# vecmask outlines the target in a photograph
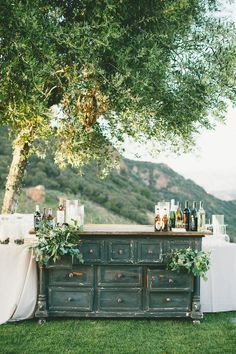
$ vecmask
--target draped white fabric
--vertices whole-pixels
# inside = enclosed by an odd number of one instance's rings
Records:
[[[208,278],[208,281],[201,280],[201,304],[203,312],[213,312],[236,311],[236,244],[225,242],[223,237],[213,236],[206,236],[203,240],[202,246],[203,250],[211,253],[211,267],[207,274]]]
[[[28,249],[29,245],[17,245],[13,244],[5,245],[0,245],[0,324],[13,320],[16,321],[28,318],[32,316],[35,308],[37,295],[37,278],[36,263]]]

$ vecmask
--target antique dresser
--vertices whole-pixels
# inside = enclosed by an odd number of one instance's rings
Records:
[[[204,234],[197,232],[154,232],[152,226],[118,225],[96,225],[86,227],[80,235],[80,247],[85,261],[81,265],[77,259],[70,256],[65,256],[56,263],[51,263],[46,266],[39,266],[39,290],[36,314],[41,324],[48,317],[57,317],[122,318],[170,318],[182,317],[198,321],[202,318],[200,302],[200,283],[199,278],[186,273],[179,273],[166,270],[165,255],[170,249],[177,249],[190,247],[197,250],[201,250],[201,240]]]

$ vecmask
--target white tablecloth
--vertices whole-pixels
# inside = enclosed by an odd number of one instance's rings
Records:
[[[35,308],[37,295],[37,278],[36,263],[28,249],[29,245],[1,245],[0,243],[0,324],[4,323],[10,320],[18,321],[28,318],[32,316]]]
[[[208,281],[201,280],[201,304],[203,312],[213,312],[236,311],[236,244],[227,242],[217,236],[207,236],[203,238],[202,247],[204,251],[211,251],[211,267],[207,274],[208,278]]]

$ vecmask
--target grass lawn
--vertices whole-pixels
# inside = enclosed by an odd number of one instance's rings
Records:
[[[236,354],[236,325],[231,322],[231,318],[236,318],[236,312],[227,313],[213,314],[206,315],[200,325],[193,325],[192,322],[183,320],[81,320],[61,319],[49,320],[45,325],[38,325],[37,320],[30,320],[17,323],[4,324],[0,326],[0,353],[3,354],[31,353],[35,354],[44,353],[55,353],[59,354],[70,353],[93,354],[168,354],[217,353],[222,354],[229,353]]]

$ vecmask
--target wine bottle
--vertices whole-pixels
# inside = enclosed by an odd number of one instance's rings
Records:
[[[160,213],[160,209],[158,207],[156,210],[155,220],[154,225],[155,223],[155,231],[161,231],[162,227],[162,225]]]
[[[183,216],[180,203],[178,201],[177,205],[177,209],[175,214],[176,218],[176,228],[183,228]]]
[[[191,230],[190,229],[190,210],[188,205],[188,201],[185,201],[185,207],[183,213],[183,226],[186,230],[187,231]]]
[[[164,208],[162,220],[162,231],[168,231],[168,219],[167,210],[168,209]]]
[[[197,204],[194,200],[192,210],[191,209],[190,223],[190,227],[191,231],[197,231],[198,222],[198,218],[197,214],[198,214],[197,208],[196,206]]]
[[[34,228],[36,232],[39,228],[40,223],[42,218],[41,217],[40,208],[39,210],[39,205],[36,205],[34,216]]]
[[[200,201],[200,206],[198,212],[198,228],[197,226],[198,231],[203,232],[201,231],[205,231],[205,210],[203,208],[203,203],[204,202]]]
[[[169,216],[169,229],[172,230],[172,228],[175,228],[176,220],[176,216],[174,208],[175,201],[173,198],[171,201],[171,206]]]
[[[65,211],[63,198],[59,198],[59,205],[57,211],[57,224],[58,226],[62,226],[65,222]]]
[[[45,207],[43,210],[42,220],[44,221],[47,221],[47,211]]]
[[[47,221],[48,225],[53,228],[54,226],[54,218],[52,213],[52,209],[50,207],[48,210]]]

